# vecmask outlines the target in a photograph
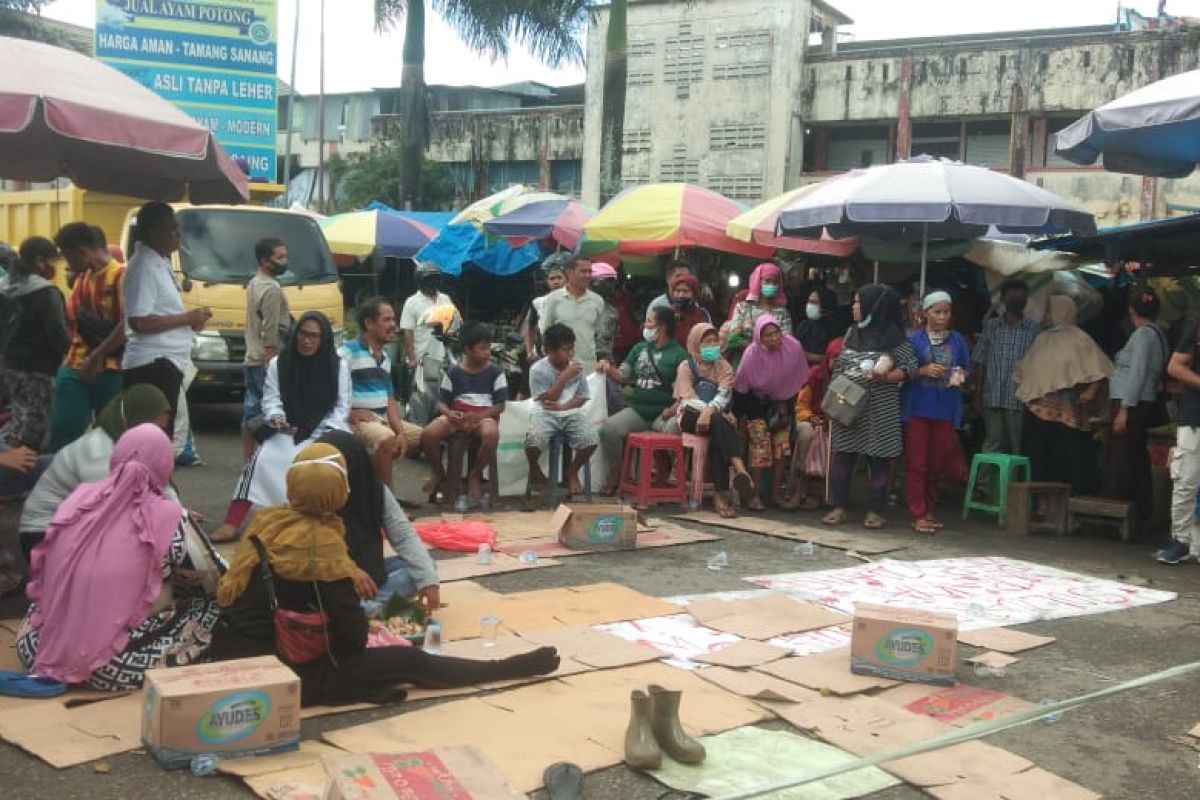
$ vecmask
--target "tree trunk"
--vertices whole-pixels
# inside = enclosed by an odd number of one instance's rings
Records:
[[[403,49],[402,92],[403,99],[400,156],[400,196],[401,206],[409,205],[413,208],[423,208],[423,188],[421,184],[421,168],[430,133],[430,123],[423,69],[425,56],[425,0],[409,0],[405,15],[405,32]]]
[[[626,95],[627,61],[627,0],[612,0],[607,28],[603,84],[600,165],[600,200],[603,205],[621,190],[623,135]]]

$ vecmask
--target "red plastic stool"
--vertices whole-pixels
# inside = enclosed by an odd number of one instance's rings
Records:
[[[707,478],[707,458],[709,442],[709,436],[682,433],[682,442],[685,452],[690,451],[691,456],[690,481],[690,498],[689,509],[694,510],[699,509],[702,504],[706,486],[709,482]]]
[[[684,449],[680,435],[654,433],[635,433],[627,436],[625,446],[618,496],[623,500],[633,495],[635,508],[645,509],[657,501],[674,501],[685,509],[687,505],[688,484],[684,476]],[[669,454],[673,459],[676,484],[654,484],[652,480],[654,458],[657,453]],[[636,479],[633,471],[635,453],[637,457],[637,468]]]

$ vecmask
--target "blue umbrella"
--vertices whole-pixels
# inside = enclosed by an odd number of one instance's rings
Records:
[[[1102,157],[1104,168],[1110,171],[1180,179],[1191,174],[1200,161],[1200,70],[1194,70],[1155,82],[1099,107],[1056,134],[1056,152],[1070,161],[1081,164],[1093,164]]]
[[[486,272],[499,276],[515,274],[541,261],[545,257],[539,242],[533,241],[515,249],[505,239],[492,239],[469,222],[449,225],[415,255],[415,260],[435,263],[443,273],[454,276],[461,275],[464,265],[473,264]]]
[[[490,234],[510,238],[526,238],[537,239],[550,237],[568,249],[575,249],[581,239],[583,226],[595,213],[577,200],[565,197],[532,202],[483,222],[483,229]]]

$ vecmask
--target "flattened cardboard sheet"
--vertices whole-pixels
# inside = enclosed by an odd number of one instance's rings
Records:
[[[734,601],[704,600],[689,603],[685,609],[704,626],[745,638],[762,640],[850,622],[851,618],[844,613],[827,609],[817,604],[793,599],[777,593]]]
[[[539,645],[555,646],[558,650],[560,657],[571,659],[592,668],[605,669],[626,666],[658,660],[667,656],[662,651],[650,645],[634,642],[588,627],[569,627],[542,631],[534,631],[523,634],[523,638]]]
[[[790,655],[791,651],[787,648],[774,645],[752,639],[745,639],[722,647],[717,650],[695,656],[693,660],[702,663],[738,669],[751,668],[775,661]]]
[[[715,666],[707,669],[697,670],[694,674],[704,680],[740,696],[752,699],[778,702],[801,703],[812,699],[817,693],[811,690],[781,679],[752,670],[739,670]]]
[[[750,533],[799,542],[806,541],[825,547],[869,555],[881,554],[904,549],[906,545],[885,538],[864,536],[800,525],[782,523],[777,521],[751,517],[741,517],[726,519],[711,511],[699,511],[673,516],[674,519],[695,522]]]
[[[958,639],[961,643],[1007,654],[1022,652],[1049,644],[1057,640],[1052,636],[1040,636],[1003,627],[996,627],[967,631],[959,630]]]
[[[63,768],[118,754],[141,746],[141,731],[143,694],[139,692],[69,708],[60,702],[38,701],[39,705],[10,708],[0,712],[0,737],[57,768]]]
[[[1018,662],[1020,659],[1006,654],[993,651],[989,651],[978,655],[970,657],[965,660],[969,663],[989,667],[994,669],[1007,667]]]
[[[896,686],[898,682],[883,678],[850,673],[850,657],[848,649],[840,648],[823,654],[801,658],[788,658],[758,667],[758,671],[801,685],[819,692],[824,691],[841,696],[856,694],[874,689]]]
[[[302,741],[297,750],[273,754],[219,760],[217,768],[219,772],[245,778],[301,768],[316,764],[321,764],[325,758],[346,755],[344,751],[318,741]]]
[[[674,546],[721,540],[720,536],[687,528],[670,523],[661,522],[653,528],[644,532],[639,528],[637,543],[637,549]],[[594,554],[601,551],[593,551],[569,548],[561,544],[555,534],[522,539],[508,540],[498,543],[497,548],[499,552],[515,556],[527,550],[533,551],[541,558],[561,558]]]
[[[462,580],[493,575],[559,566],[560,562],[552,558],[540,558],[532,564],[521,561],[518,557],[500,552],[492,552],[489,564],[479,564],[477,554],[463,555],[437,559],[436,564],[439,579],[444,584]]]

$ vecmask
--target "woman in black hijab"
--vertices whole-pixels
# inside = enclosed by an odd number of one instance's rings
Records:
[[[822,521],[829,526],[845,523],[849,501],[849,486],[858,455],[867,455],[870,478],[869,510],[863,524],[870,529],[882,528],[886,524],[882,514],[886,502],[888,462],[903,453],[900,394],[902,384],[916,373],[918,366],[915,354],[906,337],[899,296],[892,288],[879,284],[871,284],[858,289],[852,308],[854,323],[846,335],[843,348],[833,364],[831,384],[842,377],[867,390],[856,417],[849,426],[833,419],[831,484],[834,508]]]
[[[434,561],[404,513],[389,487],[378,480],[370,456],[361,442],[350,433],[340,430],[330,430],[317,441],[339,449],[347,465],[347,478],[350,488],[349,499],[339,514],[346,526],[346,541],[351,558],[361,571],[354,585],[367,608],[385,604],[393,595],[414,596],[432,613],[440,606],[439,582]],[[384,534],[398,556],[385,558],[383,552]]]
[[[262,443],[242,471],[225,521],[211,536],[214,541],[232,541],[252,506],[273,506],[286,504],[285,476],[288,468],[299,451],[331,429],[347,430],[351,393],[350,372],[335,348],[332,326],[325,315],[315,310],[305,313],[294,326],[283,351],[268,364],[264,384],[261,421],[256,434]]]
[[[823,362],[825,352],[830,342],[842,336],[845,332],[837,313],[838,309],[836,293],[819,283],[810,285],[803,308],[798,309],[798,314],[793,315],[800,321],[797,326],[795,336],[803,345],[810,364],[815,365]]]

